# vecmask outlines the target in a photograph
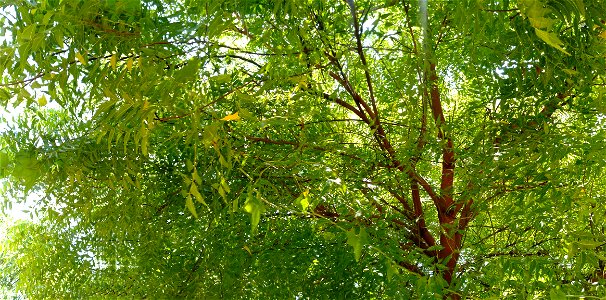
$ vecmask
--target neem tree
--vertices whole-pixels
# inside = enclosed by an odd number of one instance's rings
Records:
[[[604,296],[606,251],[604,189],[604,102],[606,63],[605,2],[580,0],[458,1],[242,1],[14,0],[2,3],[4,39],[0,59],[3,75],[0,94],[4,106],[21,108],[24,112],[2,132],[0,159],[7,205],[29,193],[37,197],[41,222],[15,225],[2,249],[4,284],[32,298],[47,297],[326,298],[451,298]]]

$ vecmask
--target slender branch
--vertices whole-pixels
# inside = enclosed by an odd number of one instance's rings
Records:
[[[419,234],[423,239],[430,247],[436,245],[436,241],[427,228],[424,217],[420,195],[419,190],[418,182],[414,180],[411,180],[411,195],[413,200],[414,214],[418,226]],[[437,256],[437,253],[433,253],[434,256]]]
[[[289,145],[303,148],[307,148],[318,151],[329,152],[333,152],[339,155],[347,157],[352,159],[359,160],[364,160],[356,155],[354,155],[340,151],[335,150],[317,146],[312,146],[293,141],[279,140],[274,140],[267,138],[262,137],[246,136],[245,139],[255,142],[259,142],[267,144],[280,145]]]
[[[449,15],[445,15],[441,23],[441,24],[435,46],[437,48],[438,46],[441,42],[445,34],[445,31],[442,29],[445,29],[447,24],[447,16]]]
[[[409,3],[405,3],[404,6],[405,11],[406,15],[406,21],[408,30],[411,37],[411,39],[413,46],[414,53],[418,54],[419,53],[416,39],[411,21],[410,22],[411,19],[409,11],[410,10]]]
[[[413,215],[410,214],[413,213],[413,209],[410,206],[405,198],[401,195],[397,193],[393,190],[388,188],[388,192],[401,203],[404,208],[404,210],[402,210],[398,209],[396,210],[408,218],[406,219],[412,220],[414,219]]]
[[[335,79],[351,96],[355,102],[361,112],[364,112],[369,115],[369,118],[374,120],[375,119],[373,111],[363,99],[355,90],[347,78],[342,65],[336,57],[333,49],[333,54],[325,53],[331,64],[337,68],[341,75],[340,76],[333,72],[329,72],[329,75]],[[364,108],[361,107],[364,106]]]
[[[497,13],[506,12],[510,12],[519,11],[518,7],[513,9],[480,9],[481,11]]]
[[[222,44],[217,44],[217,47],[222,48],[224,48],[240,52],[240,53],[253,55],[262,56],[290,56],[299,55],[300,53],[301,52],[283,53],[264,53],[245,50],[241,48],[231,46]]]
[[[539,257],[544,256],[549,256],[549,253],[546,251],[540,250],[535,253],[521,253],[517,251],[512,250],[512,251],[505,252],[501,252],[489,253],[485,255],[482,256],[485,258],[489,258],[502,256],[519,257],[528,257],[535,256]]]
[[[379,123],[378,111],[375,98],[368,64],[365,57],[361,40],[361,34],[362,28],[360,28],[355,4],[354,0],[347,0],[350,7],[351,13],[353,19],[354,31],[357,47],[356,49],[362,63],[367,84],[371,101],[375,122]]]
[[[219,101],[224,99],[231,94],[239,90],[256,81],[250,81],[240,86],[225,93],[214,100],[203,106],[197,109],[198,112],[202,112],[207,108],[213,105]],[[179,119],[184,118],[191,116],[194,112],[190,112],[182,115],[163,117],[162,118],[156,117],[155,120],[161,122],[166,122]]]
[[[328,94],[326,93],[322,93],[322,97],[326,100],[337,103],[339,105],[349,110],[355,114],[362,119],[365,123],[370,124],[370,122],[365,114],[364,114],[359,110],[343,100],[337,97],[332,97]]]
[[[422,276],[426,276],[424,272],[421,270],[415,265],[402,261],[401,260],[398,264],[402,267],[416,274],[418,274]]]
[[[37,79],[40,78],[46,74],[46,72],[41,72],[36,75],[36,76],[26,79],[18,81],[15,81],[9,82],[5,84],[0,84],[0,87],[5,87],[22,84],[27,85],[31,83]]]
[[[467,201],[463,207],[463,211],[462,209],[459,222],[459,229],[464,231],[467,227],[470,221],[475,217],[475,213],[472,209],[472,208],[474,201],[475,200],[471,199]]]
[[[347,78],[339,76],[339,75],[333,72],[329,72],[329,75],[335,79],[350,95],[354,100],[357,105],[359,110],[368,114],[369,118],[373,120],[373,124],[376,118],[372,110],[365,100],[355,91]]]
[[[220,55],[212,56],[216,58],[220,58],[229,57],[239,59],[255,65],[256,66],[260,69],[264,68],[263,67],[262,65],[251,59],[243,57],[238,55],[232,54],[223,54],[225,55]]]

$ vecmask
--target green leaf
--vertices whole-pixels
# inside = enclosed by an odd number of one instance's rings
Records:
[[[148,156],[149,133],[149,131],[145,125],[146,124],[142,124],[141,127],[140,131],[141,141],[141,149],[142,153],[144,156]]]
[[[52,16],[54,15],[54,12],[50,11],[48,11],[44,16],[42,21],[42,25],[48,25]]]
[[[544,31],[537,28],[535,28],[535,31],[536,35],[549,45],[553,47],[570,56],[570,53],[569,53],[561,47],[564,44],[555,33],[551,32]]]
[[[391,281],[395,275],[399,274],[399,269],[388,259],[386,262],[386,274],[388,281]]]
[[[589,240],[581,240],[577,242],[578,247],[582,248],[580,249],[585,249],[589,250],[594,249],[598,247],[606,244],[606,242]]]
[[[231,191],[228,184],[227,183],[224,177],[222,177],[220,182],[221,186],[226,193],[230,193]]]
[[[0,152],[0,178],[3,178],[7,172],[6,172],[8,169],[10,161],[10,156],[5,152]]]
[[[189,170],[193,169],[192,176],[192,181],[197,185],[201,185],[202,183],[202,179],[199,175],[197,171],[193,166],[193,164],[189,161],[187,161],[191,164],[191,168],[189,168]]]
[[[539,18],[544,16],[551,11],[541,0],[519,0],[520,7],[523,14],[530,18]]]
[[[190,212],[195,218],[199,218],[198,217],[193,200],[192,199],[191,195],[188,195],[186,198],[186,203],[185,203],[187,208]]]
[[[180,69],[175,72],[175,80],[179,81],[180,82],[186,82],[188,81],[196,78],[198,73],[199,67],[199,60],[197,59],[192,59],[186,63],[184,67]]]
[[[204,198],[199,191],[196,184],[194,183],[192,183],[190,187],[189,193],[195,197],[198,202],[207,206],[208,206],[204,199]]]
[[[537,17],[535,18],[529,18],[530,22],[531,22],[532,26],[538,29],[550,29],[554,25],[555,21],[554,19],[542,17]]]
[[[261,214],[265,212],[265,208],[264,204],[260,201],[260,195],[256,194],[258,195],[254,196],[252,188],[248,193],[248,195],[245,204],[245,211],[251,215],[251,231],[253,235],[257,232],[257,228],[260,221]]]
[[[229,74],[220,74],[222,75],[217,75],[210,78],[210,80],[219,84],[224,83],[228,83],[231,79],[231,75]]]
[[[64,40],[63,31],[59,30],[55,30],[52,35],[55,41],[60,48],[63,48],[64,46]]]
[[[365,228],[361,226],[359,233],[356,233],[355,227],[353,227],[348,231],[346,232],[347,236],[347,243],[353,247],[354,252],[354,256],[357,262],[359,262],[362,252],[363,247],[368,241],[368,237]]]
[[[569,299],[565,293],[558,287],[559,288],[555,288],[551,289],[549,294],[550,296],[550,300],[564,300]]]
[[[444,249],[445,248],[441,245],[436,245],[432,246],[426,249],[426,251],[439,251]]]
[[[310,204],[308,194],[309,196],[309,191],[308,189],[304,191],[303,191],[299,197],[297,199],[298,204],[301,205],[302,211],[305,212],[306,212]]]
[[[35,33],[36,26],[35,23],[24,28],[19,36],[22,39],[27,40],[31,40],[33,37]]]

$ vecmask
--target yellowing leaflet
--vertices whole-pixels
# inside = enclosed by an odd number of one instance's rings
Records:
[[[113,54],[110,59],[110,65],[115,71],[116,67],[117,61],[117,57],[116,54]]]
[[[78,52],[75,53],[76,57],[81,64],[86,65],[86,61],[84,57]]]
[[[239,113],[237,112],[233,113],[235,114],[228,115],[221,119],[219,120],[230,121],[236,121],[240,120]]]
[[[131,71],[133,66],[133,59],[132,57],[128,59],[127,62],[126,67],[128,71]]]

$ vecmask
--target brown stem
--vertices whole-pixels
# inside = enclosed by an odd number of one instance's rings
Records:
[[[435,238],[431,234],[427,228],[426,225],[423,212],[418,183],[414,180],[411,180],[411,195],[413,200],[414,214],[417,221],[417,226],[419,231],[418,233],[423,239],[430,247],[436,245]]]
[[[25,84],[25,85],[29,84],[39,78],[40,78],[46,74],[46,72],[41,72],[36,75],[36,76],[26,79],[18,81],[15,81],[9,82],[5,84],[0,84],[0,87],[6,87],[21,84]]]
[[[326,93],[322,93],[322,97],[326,100],[337,103],[339,105],[347,109],[355,114],[362,119],[365,123],[370,124],[370,122],[366,115],[356,108],[348,103],[341,99],[336,97],[332,97],[328,94]]]
[[[395,191],[388,189],[389,193],[401,203],[404,208],[404,210],[400,212],[406,217],[406,218],[410,220],[414,220],[413,210],[408,203],[406,199]]]
[[[373,124],[376,117],[372,110],[365,100],[354,90],[348,79],[340,76],[333,72],[329,72],[330,76],[332,77],[347,91],[357,104],[361,105],[364,109],[360,108],[359,110],[368,114],[369,118],[373,120]]]

